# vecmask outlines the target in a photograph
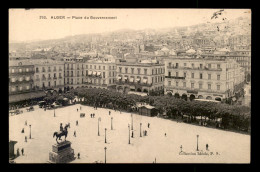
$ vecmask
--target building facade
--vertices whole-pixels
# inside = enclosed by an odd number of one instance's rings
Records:
[[[232,59],[236,61],[240,66],[244,68],[245,74],[245,76],[250,78],[251,76],[251,51],[246,51],[246,50],[244,51],[233,51],[228,54],[223,55],[217,54],[202,54],[201,57],[206,58],[223,59]]]
[[[33,90],[34,80],[33,82],[34,72],[34,65],[30,61],[24,60],[12,60],[14,61],[9,61],[9,94],[17,94],[22,93],[29,92]]]
[[[156,91],[163,90],[164,86],[164,74],[165,70],[164,68],[164,64],[160,64],[156,62],[151,62],[148,60],[144,60],[140,62],[117,62],[117,76],[116,87],[117,91],[126,93],[130,91],[137,92],[143,92],[147,93],[150,91]]]
[[[216,60],[216,59],[189,58],[176,58],[174,59],[165,59],[165,67],[166,71],[165,76],[165,94],[173,95],[185,99],[189,98],[191,100],[196,98],[198,99],[221,100],[233,96],[237,91],[243,87],[244,81],[244,70],[235,60],[221,59]]]
[[[33,60],[35,73],[34,78],[34,86],[36,90],[43,90],[47,92],[47,94],[54,94],[61,93],[64,89],[63,90],[64,84],[64,63],[61,61],[57,61],[48,59],[45,60]]]
[[[84,75],[85,77],[84,70],[84,64],[85,64],[82,58],[64,58],[64,91],[69,91],[69,90],[84,86]]]
[[[84,86],[88,88],[101,88],[105,89],[112,88],[115,86],[116,76],[116,65],[114,62],[110,61],[93,60],[89,60],[84,64],[85,66],[85,73]]]

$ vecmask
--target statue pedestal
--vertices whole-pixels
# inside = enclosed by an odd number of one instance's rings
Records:
[[[60,142],[62,143],[52,145],[52,152],[49,152],[49,161],[47,162],[54,163],[66,163],[70,162],[75,159],[74,155],[74,151],[71,147],[71,142],[69,141],[63,141],[65,142]]]

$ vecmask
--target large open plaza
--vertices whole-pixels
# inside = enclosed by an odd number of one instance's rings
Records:
[[[106,163],[208,163],[250,163],[250,135],[241,134],[222,130],[192,125],[155,117],[144,116],[133,114],[131,119],[131,113],[121,112],[103,108],[99,108],[96,110],[92,107],[77,104],[56,109],[54,118],[54,110],[45,110],[34,105],[34,111],[28,112],[24,109],[22,114],[11,116],[9,118],[9,139],[19,142],[15,146],[15,150],[24,148],[24,156],[20,156],[15,159],[16,163],[47,163],[51,149],[53,144],[56,144],[56,137],[52,137],[55,131],[59,131],[60,123],[64,125],[70,122],[70,128],[68,128],[68,133],[67,140],[72,143],[71,147],[74,149],[75,157],[80,153],[80,159],[77,158],[70,163],[94,163],[99,162],[104,163],[105,159],[105,146],[106,148]],[[133,117],[133,125],[134,137],[132,138],[131,122]],[[98,119],[101,118],[99,125],[100,136],[98,136]],[[143,130],[147,130],[147,136],[143,136]],[[81,118],[79,113],[84,113],[87,115]],[[95,113],[95,118],[90,117],[90,113]],[[29,139],[30,131],[29,125],[31,125],[31,139]],[[142,137],[140,137],[140,123],[142,123],[141,128],[141,133]],[[106,133],[106,144],[105,141],[105,128],[107,128]],[[130,131],[130,145],[129,142],[129,129]],[[24,142],[27,135],[28,141]],[[24,133],[20,132],[24,127]],[[206,144],[208,144],[208,150],[206,150]],[[197,141],[199,150],[197,152]],[[78,126],[75,125],[78,119]],[[76,137],[73,135],[76,130]],[[108,114],[111,110],[111,115]],[[24,124],[27,120],[27,125]],[[148,122],[150,126],[148,129]]]

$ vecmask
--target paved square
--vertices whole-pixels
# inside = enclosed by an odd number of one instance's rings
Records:
[[[95,111],[93,107],[78,105],[67,106],[55,110],[56,116],[54,118],[54,110],[47,110],[45,111],[34,105],[35,111],[29,112],[23,109],[24,113],[9,117],[9,138],[18,142],[15,146],[15,154],[18,147],[20,151],[23,147],[25,155],[15,159],[16,163],[47,163],[52,146],[56,142],[53,133],[59,130],[60,123],[66,124],[70,122],[70,128],[68,128],[68,132],[67,140],[71,141],[76,157],[79,151],[81,159],[76,159],[71,163],[85,163],[104,162],[105,152],[104,147],[107,147],[106,154],[106,163],[153,163],[156,157],[156,163],[250,163],[250,136],[242,134],[187,124],[154,117],[149,117],[133,114],[134,137],[130,139],[131,144],[128,144],[129,136],[128,123],[131,128],[131,113],[120,112],[108,109],[100,108]],[[196,154],[197,143],[197,135],[199,135],[198,142],[199,150],[210,155],[201,155]],[[147,130],[149,135],[140,137],[140,123],[142,123],[142,130]],[[98,118],[101,117],[100,128],[100,136],[98,136]],[[31,125],[31,131],[32,139],[29,139],[29,125]],[[105,128],[107,128],[106,137],[108,142],[104,144],[105,136]],[[80,113],[86,113],[85,118],[80,118]],[[111,117],[113,117],[113,130],[111,130]],[[95,118],[90,117],[90,113],[95,113]],[[206,144],[209,144],[209,151],[206,151]],[[180,145],[183,151],[180,156]],[[25,135],[29,140],[25,143]],[[27,119],[28,126],[24,126]],[[76,130],[76,137],[72,136]],[[78,119],[79,125],[75,126]],[[150,123],[150,128],[147,127],[148,123]],[[23,127],[25,132],[21,133]],[[109,110],[112,112],[109,116]],[[196,155],[190,155],[195,153]]]

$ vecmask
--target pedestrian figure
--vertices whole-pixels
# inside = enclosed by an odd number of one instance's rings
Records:
[[[21,132],[22,133],[24,133],[24,127]]]
[[[148,129],[150,125],[148,122]]]
[[[132,132],[132,136],[131,136],[133,139],[134,135],[133,130]]]
[[[109,116],[111,113],[111,111],[109,111]]]
[[[206,149],[208,152],[208,144],[206,144]]]
[[[78,159],[80,159],[80,153],[78,153]]]
[[[26,119],[25,124],[27,127],[27,121]]]
[[[95,112],[93,115],[93,119],[95,116]]]
[[[63,127],[61,122],[60,125],[60,131],[63,131]]]
[[[74,131],[74,135],[72,136],[76,137],[76,131]]]
[[[24,154],[24,148],[21,149],[22,155],[23,157]]]
[[[77,107],[77,111],[78,113],[78,109]]]
[[[165,136],[166,138],[166,134],[165,132]]]
[[[91,114],[91,119],[93,115],[94,114]]]
[[[78,126],[78,119],[76,122],[76,126]]]
[[[25,142],[27,142],[27,136],[25,136]]]
[[[17,148],[17,156],[20,156],[19,148]]]

